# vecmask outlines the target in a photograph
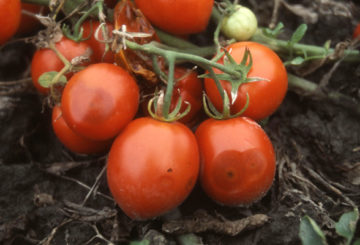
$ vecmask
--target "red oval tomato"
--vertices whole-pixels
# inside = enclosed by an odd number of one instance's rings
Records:
[[[111,146],[111,141],[93,141],[85,138],[77,134],[71,129],[69,127],[62,116],[61,106],[55,106],[52,111],[52,126],[55,133],[57,137],[64,146],[73,152],[83,154],[92,154],[105,152]]]
[[[0,45],[4,44],[7,41],[15,34],[19,26],[21,18],[21,4],[20,0],[0,0],[0,17],[1,15],[0,22]]]
[[[286,70],[282,62],[275,52],[261,44],[253,42],[238,42],[227,46],[227,50],[237,63],[240,63],[243,58],[245,48],[249,48],[253,60],[253,64],[248,74],[248,77],[257,77],[265,80],[241,84],[238,90],[238,95],[234,103],[230,107],[232,113],[234,114],[240,111],[244,106],[246,102],[246,95],[248,92],[249,98],[249,105],[247,109],[242,115],[249,117],[255,120],[261,120],[272,114],[280,105],[284,98],[287,90],[288,83]],[[223,103],[219,92],[213,79],[209,78],[204,79],[205,90],[210,100],[220,112],[222,111]],[[227,93],[231,102],[231,84],[227,81],[221,80],[221,84]],[[224,62],[224,57],[219,60],[219,64]],[[221,71],[214,69],[215,73],[221,73]]]
[[[97,40],[96,41],[95,35],[96,29],[99,27],[100,23],[99,21],[92,20],[86,21],[82,24],[83,29],[83,38],[86,38],[91,37],[83,42],[87,43],[92,49],[93,53],[91,57],[92,62],[94,63],[101,62],[110,63],[114,63],[114,54],[109,49],[106,54],[105,51],[105,44]],[[112,32],[114,28],[112,24],[110,23],[106,23],[106,29],[107,27],[109,37],[113,36],[112,35]],[[103,37],[102,30],[99,30],[99,34],[98,38],[103,41]]]
[[[98,63],[89,66],[72,76],[65,87],[63,93],[61,102],[62,104],[63,115],[70,128],[83,137],[94,140],[107,140],[117,136],[122,129],[131,121],[137,112],[139,100],[139,89],[133,77],[125,70],[115,65],[106,63]]]
[[[201,32],[207,27],[212,10],[214,0],[177,0],[173,1],[163,0],[134,0],[137,6],[149,20],[153,25],[170,33],[175,34],[189,34]]]
[[[108,185],[115,200],[120,207],[130,218],[140,220],[152,218],[163,214],[171,210],[176,207],[184,201],[195,185],[197,179],[199,168],[199,155],[198,148],[195,136],[187,127],[180,123],[175,122],[171,123],[162,122],[151,118],[140,118],[131,122],[116,139],[111,148],[108,159],[107,176]]]
[[[226,120],[221,120],[209,119],[200,124],[195,134],[199,145],[201,162],[200,180],[203,188],[208,195],[214,200],[219,203],[231,206],[248,205],[263,197],[273,182],[275,171],[275,154],[272,144],[266,134],[256,122],[246,117],[240,117]]]
[[[33,83],[36,88],[39,92],[44,94],[48,93],[49,89],[41,86],[38,81],[39,78],[43,73],[53,71],[60,71],[64,66],[64,64],[52,50],[48,48],[44,48],[36,51],[32,59],[31,68],[31,75]],[[78,43],[67,38],[63,37],[60,41],[55,44],[56,49],[69,61],[78,56],[84,55],[90,47],[88,44],[82,42]],[[68,80],[71,77],[72,73],[68,73],[67,76]]]

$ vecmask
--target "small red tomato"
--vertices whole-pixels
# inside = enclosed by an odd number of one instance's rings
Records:
[[[111,141],[93,141],[85,138],[77,134],[71,129],[69,127],[62,116],[61,106],[54,106],[52,113],[52,126],[55,133],[57,137],[64,146],[73,152],[81,154],[93,154],[105,152],[111,146]]]
[[[353,39],[358,38],[360,35],[360,23],[359,23],[354,30],[353,35]]]
[[[133,77],[124,69],[112,64],[104,63],[98,63],[89,66],[72,76],[65,87],[63,93],[61,102],[64,117],[70,128],[78,134],[86,138],[94,140],[107,140],[115,137],[133,118],[137,112],[139,100],[139,89]]]
[[[171,110],[174,110],[180,95],[183,101],[181,107],[180,112],[184,112],[190,103],[191,108],[188,114],[184,117],[180,119],[180,122],[187,124],[193,122],[198,114],[202,107],[202,93],[203,89],[201,80],[196,76],[198,76],[196,72],[180,67],[176,67],[174,76],[176,80],[176,83],[174,87],[172,100],[171,105]]]
[[[114,63],[114,55],[111,50],[108,50],[106,54],[105,51],[105,44],[95,39],[95,32],[98,27],[99,27],[100,23],[99,21],[92,20],[90,21],[85,21],[82,26],[83,28],[83,38],[86,38],[91,37],[83,42],[87,43],[91,48],[93,52],[92,56],[91,57],[91,61],[94,63],[101,62],[110,63]],[[112,24],[110,23],[106,23],[106,29],[107,27],[109,37],[113,36],[112,35],[112,32],[114,28]],[[103,41],[103,35],[102,30],[99,30],[99,33],[98,38]]]
[[[266,134],[256,122],[248,118],[241,117],[225,120],[221,120],[209,119],[200,124],[195,134],[199,145],[201,162],[200,180],[203,188],[208,195],[214,200],[219,203],[231,206],[249,205],[263,197],[271,186],[274,178],[276,165],[275,154],[272,144]]]
[[[32,59],[31,68],[31,75],[33,83],[36,88],[40,93],[47,94],[49,89],[41,86],[38,81],[39,78],[43,73],[53,71],[60,71],[64,66],[63,62],[59,59],[55,52],[48,48],[44,48],[36,51]],[[87,50],[91,48],[88,44],[82,42],[78,43],[67,38],[63,37],[60,41],[55,44],[56,49],[69,61],[76,57],[86,54]],[[67,78],[69,79],[72,73],[68,73]]]
[[[20,0],[0,0],[0,45],[4,44],[7,41],[15,34],[19,26],[21,18],[21,4]]]
[[[288,83],[286,70],[281,60],[274,51],[261,44],[253,42],[238,42],[228,46],[226,49],[237,63],[241,63],[246,48],[248,48],[251,54],[253,62],[252,66],[247,76],[259,78],[260,81],[251,82],[240,85],[237,97],[234,103],[230,105],[231,112],[234,114],[240,111],[244,106],[246,102],[246,94],[249,94],[249,104],[247,109],[242,115],[256,120],[260,120],[265,118],[272,114],[279,107],[283,100],[287,91]],[[207,94],[210,100],[219,111],[222,111],[223,105],[222,99],[215,83],[213,79],[207,77],[204,81],[206,94]],[[227,81],[221,79],[220,83],[227,93],[231,102],[231,84]],[[224,63],[224,57],[217,62]],[[221,71],[214,69],[215,73],[221,73]]]
[[[140,220],[149,219],[163,214],[173,209],[179,205],[184,201],[195,185],[197,179],[199,168],[199,155],[198,148],[195,136],[187,127],[180,123],[175,122],[171,123],[162,122],[151,118],[140,118],[131,122],[116,139],[111,148],[108,159],[107,176],[108,185],[115,200],[120,207],[130,218]]]
[[[136,5],[150,21],[153,25],[170,33],[175,34],[190,34],[204,31],[208,24],[214,2],[214,0],[176,0],[172,1],[156,0],[148,1],[150,0],[135,0]]]
[[[170,110],[173,111],[177,104],[180,95],[182,99],[182,103],[180,113],[185,111],[189,104],[191,107],[189,113],[184,117],[179,120],[179,122],[189,125],[193,124],[196,120],[202,107],[202,91],[203,91],[201,79],[198,78],[197,72],[192,70],[181,67],[175,67],[174,77],[176,81],[173,91],[173,95],[171,103]],[[146,115],[149,116],[148,109],[148,105],[149,99],[145,99],[142,104],[142,108]],[[151,91],[146,93],[151,94]]]

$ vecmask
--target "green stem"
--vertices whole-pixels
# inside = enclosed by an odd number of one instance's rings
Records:
[[[290,50],[289,48],[288,41],[281,40],[269,37],[263,34],[263,32],[260,27],[251,39],[253,41],[264,44],[276,52],[280,54],[289,54]],[[296,43],[292,47],[293,54],[299,56],[304,57],[304,52],[308,57],[312,56],[316,57],[323,58],[327,55],[334,54],[335,50],[331,48],[327,50],[323,47],[311,45]],[[349,62],[360,62],[360,50],[350,50],[348,49],[344,51],[344,61]]]
[[[230,68],[211,60],[202,57],[196,54],[191,53],[187,53],[187,50],[180,50],[162,45],[156,42],[153,42],[141,45],[131,41],[126,40],[126,45],[131,49],[145,52],[149,54],[153,54],[163,56],[163,57],[172,56],[176,57],[176,60],[185,60],[191,62],[200,66],[206,69],[210,66],[218,69],[225,73],[229,74],[235,77],[240,77],[241,75],[240,73]]]
[[[318,85],[305,79],[288,73],[289,90],[296,92],[302,96],[306,95],[306,94],[315,98],[322,99],[328,99],[333,103],[337,105],[341,106],[349,110],[358,115],[360,115],[360,107],[359,102],[350,97],[339,92],[334,91],[322,92]]]
[[[169,119],[169,117],[171,102],[174,85],[174,78],[175,60],[175,56],[172,54],[170,54],[166,56],[165,57],[168,62],[168,68],[169,66],[167,85],[166,90],[164,98],[163,111],[162,111],[164,119]]]
[[[26,3],[41,5],[43,5],[48,6],[50,1],[51,0],[21,0],[21,2]]]

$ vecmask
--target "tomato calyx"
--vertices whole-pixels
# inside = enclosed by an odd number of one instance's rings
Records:
[[[224,94],[223,101],[223,108],[222,112],[219,112],[213,104],[205,93],[203,95],[203,106],[206,114],[210,117],[219,120],[224,120],[237,117],[244,113],[247,108],[248,108],[250,99],[248,93],[246,93],[246,100],[245,104],[242,109],[238,112],[232,115],[230,109],[230,102],[229,97],[226,92],[226,91],[223,90],[223,96]]]
[[[157,120],[167,122],[172,122],[177,121],[184,117],[190,112],[191,108],[191,104],[186,101],[184,102],[187,106],[185,110],[182,112],[180,112],[183,101],[182,97],[180,95],[176,103],[176,107],[165,116],[163,115],[164,99],[164,94],[163,90],[159,90],[161,91],[154,93],[156,94],[153,98],[149,100],[147,108],[149,113],[151,117]]]

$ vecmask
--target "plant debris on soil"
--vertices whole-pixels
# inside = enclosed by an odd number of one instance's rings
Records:
[[[300,244],[299,233],[300,218],[307,215],[314,219],[324,231],[330,244],[340,244],[343,240],[334,232],[334,224],[343,213],[360,205],[360,63],[325,62],[306,72],[289,68],[293,72],[319,85],[319,89],[311,93],[290,89],[283,103],[276,113],[271,116],[264,128],[272,141],[277,153],[277,171],[275,181],[271,189],[263,199],[250,207],[224,207],[210,200],[197,185],[189,197],[179,208],[180,214],[144,221],[132,221],[115,204],[106,185],[105,167],[106,156],[90,156],[76,155],[66,150],[56,138],[50,124],[50,111],[45,105],[44,100],[33,87],[29,75],[29,66],[35,47],[21,42],[14,42],[0,50],[0,230],[0,244],[121,244],[146,239],[152,244],[172,244],[181,243],[180,234],[194,233],[199,244]],[[332,47],[341,42],[349,42],[355,25],[360,21],[360,5],[355,1],[317,0],[313,1],[279,0],[268,1],[248,0],[240,3],[251,8],[256,13],[260,26],[273,26],[280,21],[285,24],[284,38],[289,37],[299,24],[308,23],[308,30],[302,42],[321,46],[329,39]],[[340,93],[351,99],[352,107],[347,106],[346,101],[340,99],[335,103],[328,95],[330,91]],[[205,38],[200,33],[195,39]],[[358,227],[357,238],[360,233]]]

